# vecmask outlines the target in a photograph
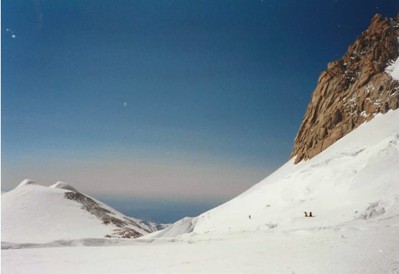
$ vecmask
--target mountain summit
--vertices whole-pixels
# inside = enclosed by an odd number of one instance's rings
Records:
[[[138,219],[128,217],[99,201],[80,192],[72,186],[62,181],[48,187],[39,184],[31,180],[26,179],[19,184],[15,189],[3,194],[1,203],[2,209],[2,241],[13,243],[46,243],[63,240],[71,240],[87,238],[136,238],[154,231],[157,227],[152,223],[148,223]]]
[[[370,26],[356,40],[341,59],[328,64],[327,70],[321,73],[317,85],[307,109],[302,123],[295,139],[294,146],[291,157],[295,157],[295,163],[312,158],[357,127],[364,122],[371,120],[377,113],[385,113],[391,109],[397,109],[399,105],[399,82],[387,67],[399,58],[399,15],[395,18],[384,18],[378,14],[372,18]]]

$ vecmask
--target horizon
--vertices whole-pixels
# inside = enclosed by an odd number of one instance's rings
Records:
[[[260,0],[249,2],[238,1],[202,2],[168,1],[121,2],[97,1],[58,3],[47,1],[2,1],[2,191],[10,190],[27,177],[47,186],[60,180],[69,183],[84,193],[97,198],[129,216],[147,217],[161,223],[201,213],[236,196],[255,184],[288,161],[295,137],[320,73],[327,68],[327,63],[340,58],[360,33],[366,29],[375,12],[389,18],[397,15],[399,5],[388,1],[371,1],[360,6],[357,1],[310,1],[305,4],[299,1],[282,1],[275,3]]]

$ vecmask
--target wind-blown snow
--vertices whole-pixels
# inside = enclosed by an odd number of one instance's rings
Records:
[[[388,66],[385,70],[392,78],[399,81],[399,56],[392,64]],[[398,39],[398,44],[399,42],[399,37]]]
[[[58,181],[58,182],[50,186],[50,188],[55,188],[69,190],[75,192],[77,192],[77,190],[72,186],[64,182],[60,181]]]
[[[21,245],[3,245],[2,257],[2,270],[6,273],[287,273],[338,273],[342,274],[363,273],[374,274],[399,273],[399,110],[381,114],[350,133],[313,159],[294,165],[292,160],[264,180],[234,199],[195,218],[184,218],[162,231],[153,233],[133,241],[86,239],[51,243],[43,246]],[[303,211],[312,211],[315,217],[305,219]],[[64,245],[72,246],[68,248],[48,248]]]
[[[23,187],[27,185],[36,185],[38,184],[34,181],[29,179],[25,179],[16,187],[18,188]]]

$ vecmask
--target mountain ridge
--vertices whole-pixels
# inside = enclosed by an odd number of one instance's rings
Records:
[[[32,180],[26,179],[21,182],[16,188],[8,192],[2,194],[2,242],[27,243],[42,243],[60,240],[71,240],[83,238],[137,238],[152,232],[158,227],[155,224],[131,217],[126,216],[107,205],[91,197],[80,192],[72,185],[62,182],[58,182],[48,187],[39,184]]]
[[[295,157],[295,163],[312,158],[330,146],[338,140],[366,121],[370,120],[378,113],[385,113],[391,109],[397,109],[399,105],[399,82],[386,72],[386,68],[399,57],[399,12],[397,18],[383,18],[380,14],[376,14],[372,19],[369,27],[349,46],[348,50],[341,59],[329,63],[326,70],[321,73],[311,99],[309,103],[302,122],[294,141],[294,146],[290,158]]]
[[[293,152],[289,161],[269,176],[243,193],[224,204],[194,218],[184,218],[162,231],[148,235],[149,238],[192,237],[209,232],[229,233],[242,231],[273,230],[286,231],[296,229],[319,229],[325,227],[338,227],[348,225],[368,226],[372,221],[381,224],[398,221],[399,195],[396,179],[399,175],[397,167],[399,163],[399,80],[397,75],[399,67],[399,15],[393,19],[383,17],[377,13],[372,19],[370,25],[349,48],[347,53],[340,60],[329,63],[327,70],[321,73],[318,84],[312,96],[299,131],[296,137]],[[303,219],[303,212],[313,211],[317,218]]]

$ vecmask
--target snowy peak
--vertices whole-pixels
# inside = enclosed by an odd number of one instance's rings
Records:
[[[67,190],[75,192],[79,192],[74,187],[64,182],[60,181],[58,181],[58,182],[50,186],[50,188],[54,188]]]
[[[327,70],[321,73],[317,85],[307,109],[302,123],[295,139],[294,146],[291,157],[296,156],[295,160],[296,164],[303,159],[310,159],[324,150],[364,122],[371,120],[377,113],[385,113],[391,109],[397,109],[399,105],[399,82],[395,75],[397,69],[394,65],[399,56],[399,17],[393,19],[385,18],[378,14],[372,18],[369,28],[360,35],[353,44],[349,46],[348,50],[342,58],[328,64]]]
[[[93,198],[79,192],[72,186],[63,182],[59,182],[49,187],[44,186],[27,179],[22,182],[14,189],[2,195],[2,241],[6,242],[23,243],[43,243],[61,240],[70,240],[86,238],[136,238],[154,231],[156,226],[151,223],[147,223],[139,219],[131,218],[126,216],[112,208]]]
[[[23,186],[32,185],[39,185],[34,181],[29,179],[25,179],[15,188],[25,187]]]

